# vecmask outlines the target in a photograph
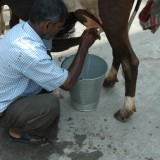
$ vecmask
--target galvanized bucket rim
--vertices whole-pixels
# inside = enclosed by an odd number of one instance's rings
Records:
[[[100,78],[104,76],[105,74],[106,76],[106,71],[105,71],[103,72],[105,73],[100,76],[93,78],[89,79],[91,78],[77,79],[79,81],[92,81]],[[103,61],[106,66],[106,70],[108,69],[108,65],[106,61],[102,58],[96,55],[92,54],[87,54],[90,56],[94,56],[98,58]],[[62,63],[61,65],[62,67],[65,62],[66,60],[67,62],[67,58],[68,59],[75,56],[75,54],[74,54],[72,55],[71,55],[67,57],[66,58]]]

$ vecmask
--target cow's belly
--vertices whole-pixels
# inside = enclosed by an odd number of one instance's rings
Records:
[[[86,19],[87,21],[83,23],[87,28],[91,28],[96,27],[100,28],[102,31],[101,25],[100,27],[101,21],[99,14],[98,5],[98,0],[63,0],[68,9],[69,12],[74,12],[80,9],[84,10],[88,12],[94,16],[99,22],[99,24],[88,16],[84,15],[83,15]]]

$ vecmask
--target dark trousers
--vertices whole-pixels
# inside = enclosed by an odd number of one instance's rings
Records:
[[[59,119],[60,113],[60,105],[59,98],[55,95],[52,93],[48,93],[40,92],[42,93],[33,96],[25,97],[21,98],[10,104],[8,108],[7,108],[2,116],[0,116],[0,127],[3,128],[13,128],[32,134],[37,135],[48,138],[52,138],[56,136],[57,136],[57,132]]]

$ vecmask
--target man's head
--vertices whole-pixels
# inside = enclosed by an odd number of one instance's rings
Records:
[[[36,0],[33,6],[29,16],[29,20],[38,30],[38,32],[42,38],[49,39],[51,38],[60,30],[64,23],[68,13],[67,9],[65,5],[62,0]]]

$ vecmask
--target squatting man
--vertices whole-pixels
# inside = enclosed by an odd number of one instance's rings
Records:
[[[51,92],[59,87],[65,90],[69,90],[73,86],[79,75],[83,66],[85,58],[88,52],[88,50],[96,40],[100,38],[96,28],[89,29],[84,31],[81,36],[74,39],[74,45],[79,45],[77,53],[73,61],[68,70],[65,69],[58,66],[48,53],[47,48],[43,40],[51,40],[54,36],[63,26],[68,13],[65,4],[60,0],[36,0],[30,12],[29,19],[28,21],[17,25],[7,32],[0,41],[0,127],[8,129],[8,137],[11,142],[19,142],[33,144],[41,144],[56,136],[58,122],[60,115],[60,105],[59,98]],[[59,46],[62,48],[66,45],[74,46],[71,43],[69,44],[59,41]],[[53,40],[53,51],[56,46]]]

